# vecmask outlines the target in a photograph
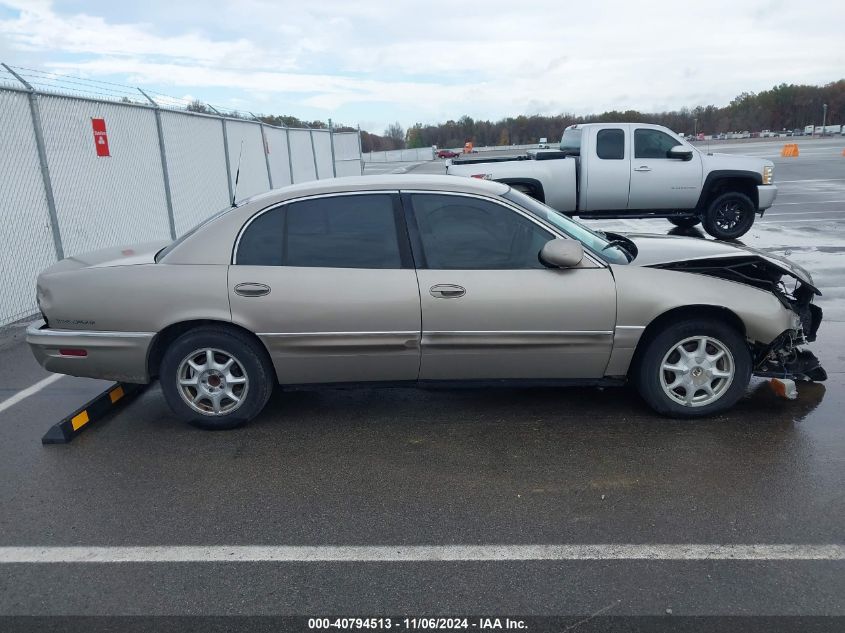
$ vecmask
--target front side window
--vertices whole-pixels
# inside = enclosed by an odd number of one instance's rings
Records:
[[[539,258],[539,252],[554,235],[518,213],[501,205],[485,200],[463,196],[430,194],[413,194],[412,199],[413,208],[427,267],[433,269],[489,270],[500,269],[540,269],[544,267]]]
[[[294,202],[269,210],[253,220],[244,231],[238,244],[236,264],[246,265],[378,269],[397,269],[403,267],[392,194],[364,194],[362,195],[330,196]]]
[[[668,158],[668,153],[671,148],[682,144],[680,140],[658,130],[650,129],[636,129],[634,133],[635,154],[635,158]]]
[[[622,160],[624,157],[624,131],[621,129],[603,129],[598,131],[596,139],[596,151],[598,158],[606,160]]]

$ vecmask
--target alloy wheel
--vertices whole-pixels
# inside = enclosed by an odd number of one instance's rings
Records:
[[[718,339],[708,336],[695,336],[680,341],[665,354],[660,366],[660,384],[665,394],[674,401],[686,407],[699,407],[711,404],[723,396],[732,383],[735,372],[735,363],[730,350]]]
[[[232,413],[242,405],[247,394],[249,386],[249,379],[240,361],[230,353],[214,348],[201,348],[187,355],[179,364],[176,377],[179,394],[187,405],[197,412],[209,416],[222,416]]]

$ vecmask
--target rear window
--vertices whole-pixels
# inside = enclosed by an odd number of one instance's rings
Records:
[[[158,262],[187,239],[203,227],[216,219],[229,212],[235,207],[229,206],[213,214],[209,217],[202,221],[169,245],[158,252],[155,257],[155,262]]]
[[[570,155],[576,156],[580,155],[581,141],[581,130],[577,128],[569,128],[564,131],[560,144],[560,150]]]

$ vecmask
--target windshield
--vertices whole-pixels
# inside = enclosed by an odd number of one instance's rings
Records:
[[[630,260],[626,250],[618,245],[615,245],[602,234],[594,231],[533,198],[511,188],[502,197],[513,202],[540,219],[552,225],[571,237],[580,241],[584,246],[607,262],[618,264],[627,264]]]

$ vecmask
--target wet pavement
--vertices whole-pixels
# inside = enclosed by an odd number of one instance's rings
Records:
[[[831,376],[825,384],[801,384],[797,401],[779,400],[765,381],[755,380],[745,398],[726,415],[694,422],[655,417],[630,389],[308,389],[275,393],[264,413],[247,428],[221,433],[202,432],[173,419],[156,384],[105,424],[95,426],[67,446],[41,446],[40,438],[50,425],[103,389],[106,383],[65,377],[3,412],[0,424],[0,552],[9,546],[260,545],[673,544],[844,544],[845,540],[845,298],[845,157],[812,153],[831,141],[818,141],[795,159],[777,159],[778,202],[743,240],[746,244],[789,255],[815,275],[826,317],[813,348]],[[0,614],[270,614],[349,615],[474,613],[536,615],[544,614],[673,615],[845,615],[845,564],[842,560],[780,561],[748,561],[539,561],[331,563],[327,562],[27,564],[0,564]],[[17,328],[0,343],[0,402],[47,376],[33,361]],[[589,222],[601,227],[668,233],[667,221]],[[752,151],[773,151],[764,142]]]

